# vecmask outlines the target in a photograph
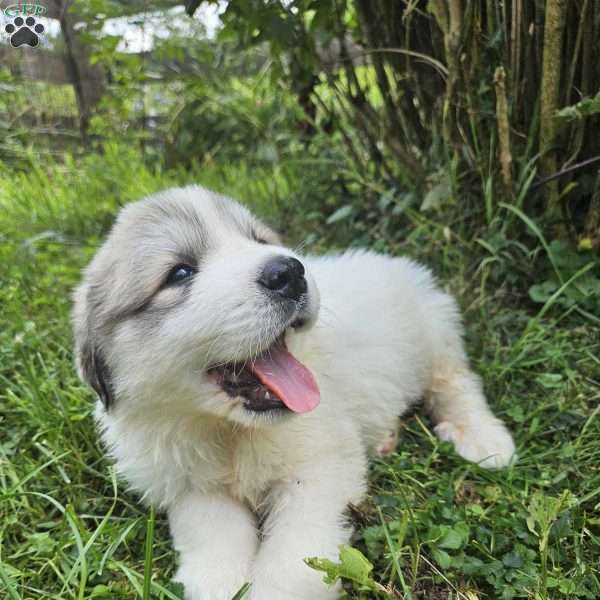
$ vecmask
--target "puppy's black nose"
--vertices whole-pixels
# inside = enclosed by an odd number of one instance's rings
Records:
[[[304,267],[300,261],[292,257],[284,256],[279,256],[269,260],[265,265],[257,282],[264,287],[286,298],[298,301],[307,289],[307,283],[304,276],[305,272]]]

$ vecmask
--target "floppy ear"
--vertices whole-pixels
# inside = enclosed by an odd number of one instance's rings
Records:
[[[77,360],[77,364],[80,377],[88,384],[92,387],[102,402],[106,410],[109,410],[114,403],[114,397],[110,373],[108,366],[100,350],[96,348],[92,348],[87,342],[80,348]]]
[[[73,296],[74,304],[72,318],[75,341],[75,363],[79,377],[94,390],[107,410],[115,403],[110,371],[100,346],[93,332],[93,328],[91,323],[90,306],[88,299],[90,288],[85,282],[75,290]]]

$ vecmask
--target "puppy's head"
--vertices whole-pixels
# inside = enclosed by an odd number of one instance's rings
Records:
[[[184,412],[194,411],[228,418],[244,424],[266,423],[289,413],[310,411],[319,402],[319,392],[311,373],[286,350],[285,335],[288,328],[308,328],[316,320],[319,304],[318,290],[300,258],[280,244],[278,236],[240,205],[231,200],[197,187],[170,190],[124,207],[108,237],[85,272],[82,283],[75,292],[74,322],[76,362],[80,376],[95,390],[107,410],[135,411],[149,407]]]

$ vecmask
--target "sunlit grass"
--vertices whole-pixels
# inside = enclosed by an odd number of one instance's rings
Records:
[[[375,564],[374,579],[389,589],[389,598],[599,598],[600,504],[600,342],[595,324],[573,311],[566,315],[554,305],[543,312],[502,282],[522,269],[526,254],[499,254],[483,265],[491,253],[454,226],[450,236],[443,225],[417,215],[401,236],[391,229],[373,228],[370,232],[378,248],[406,252],[429,263],[458,296],[465,311],[469,350],[493,406],[515,433],[520,459],[516,466],[502,471],[486,471],[463,461],[431,434],[431,425],[421,412],[405,417],[400,449],[389,459],[372,465],[370,498],[353,512],[358,527],[353,542]],[[278,223],[283,219],[290,241],[301,242],[310,230],[323,231],[323,219],[308,214],[294,201],[303,182],[298,171],[262,172],[242,166],[203,168],[190,172],[169,172],[142,164],[134,152],[113,145],[102,154],[57,165],[34,165],[27,171],[3,174],[0,184],[0,589],[10,600],[37,598],[179,598],[182,592],[170,582],[176,564],[163,515],[151,516],[116,478],[99,445],[92,423],[92,394],[76,379],[71,362],[70,291],[120,206],[140,196],[173,185],[198,182],[241,198]],[[352,227],[346,222],[330,227],[327,239],[346,239]],[[318,236],[313,243],[322,250],[329,242]],[[351,598],[371,597],[348,589]]]

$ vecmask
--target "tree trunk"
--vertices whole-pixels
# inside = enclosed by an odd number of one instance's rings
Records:
[[[91,65],[89,49],[81,40],[76,26],[79,21],[78,16],[70,10],[74,0],[51,0],[52,11],[60,21],[61,29],[65,42],[67,63],[69,63],[73,76],[73,83],[75,90],[79,112],[80,132],[85,141],[90,119],[96,107],[106,90],[106,81],[105,74],[100,65]]]
[[[554,116],[560,104],[561,62],[561,54],[567,4],[566,0],[547,0],[546,7],[544,33],[543,60],[541,87],[540,125],[540,151],[541,155],[540,166],[541,177],[547,177],[557,171],[557,155],[555,146],[556,138],[556,127]],[[548,184],[546,192],[546,213],[550,216],[557,217],[560,213],[560,199],[557,179]]]

